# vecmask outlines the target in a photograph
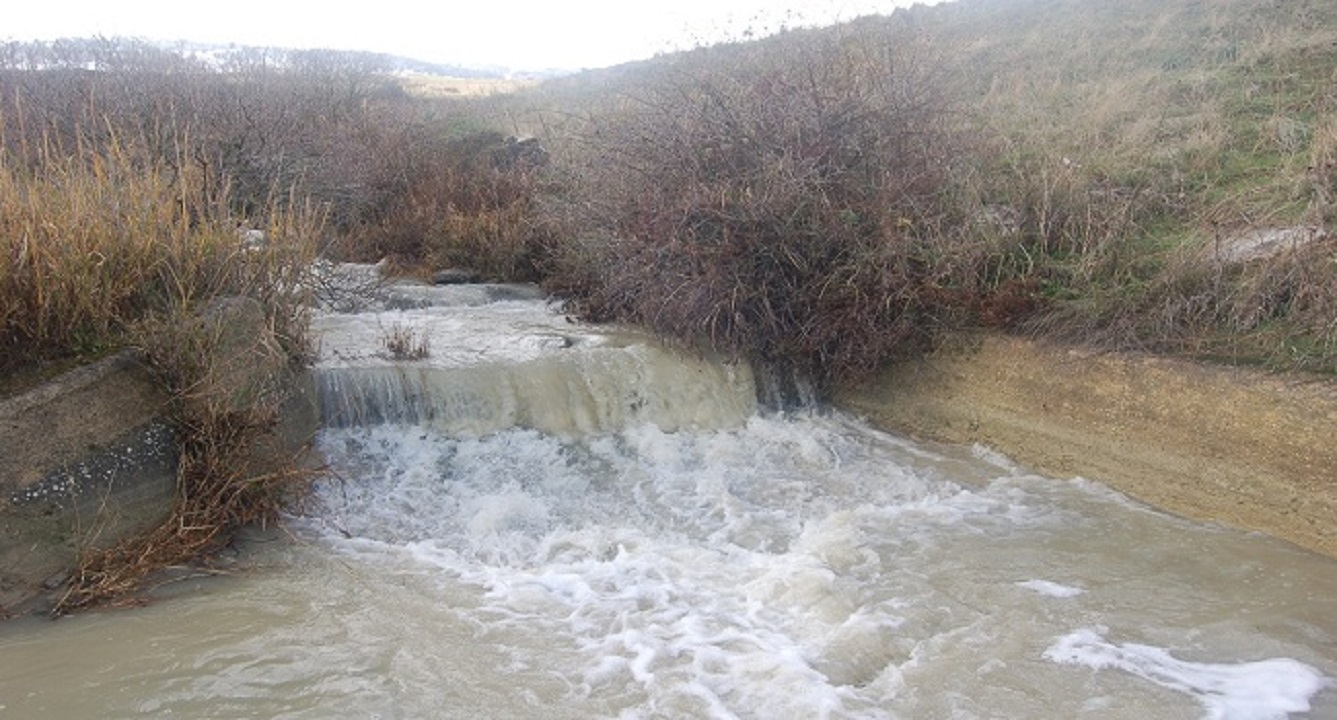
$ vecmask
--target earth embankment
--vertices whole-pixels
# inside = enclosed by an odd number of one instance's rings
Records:
[[[1337,558],[1337,381],[1138,355],[1101,353],[1001,336],[987,336],[887,369],[866,383],[841,389],[836,404],[888,429],[935,440],[984,444],[1044,473],[1095,479],[1137,499],[1181,516],[1269,534]]]

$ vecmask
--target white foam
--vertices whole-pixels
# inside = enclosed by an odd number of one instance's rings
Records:
[[[1058,663],[1085,666],[1096,670],[1113,669],[1121,670],[1159,685],[1191,696],[1204,707],[1210,720],[1282,720],[1292,713],[1310,711],[1310,698],[1332,683],[1315,668],[1290,658],[1276,658],[1258,661],[1234,663],[1201,663],[1179,660],[1162,648],[1132,643],[1115,644],[1104,639],[1105,629],[1080,629],[1059,639],[1043,653],[1045,658]]]
[[[628,717],[748,717],[1031,716],[1064,701],[1069,715],[1103,700],[1015,692],[1037,636],[1047,638],[1052,620],[1092,611],[1079,602],[1052,602],[1099,586],[1104,600],[1118,600],[1100,573],[1067,552],[1090,539],[1088,506],[1099,496],[1075,483],[1056,483],[1028,474],[986,448],[933,449],[877,432],[839,413],[759,418],[746,370],[675,357],[642,336],[573,326],[540,303],[509,302],[468,310],[426,304],[394,313],[394,320],[432,338],[433,358],[398,365],[379,355],[380,316],[325,318],[332,333],[317,371],[352,420],[322,431],[317,443],[341,479],[320,483],[307,524],[331,547],[371,566],[416,574],[435,584],[488,644],[506,653],[516,668],[542,668],[571,698],[588,701],[594,715]],[[1134,646],[1112,646],[1098,638],[1056,644],[1047,656],[1061,662],[1124,662],[1161,681],[1188,672],[1179,685],[1233,710],[1243,701],[1193,685],[1197,665],[1173,666]],[[974,668],[988,680],[964,694],[953,691]],[[1240,677],[1263,683],[1259,668],[1246,668]],[[727,401],[742,387],[747,402]]]
[[[1069,598],[1078,596],[1084,593],[1084,589],[1060,584],[1051,581],[1035,579],[1015,583],[1019,586],[1033,591],[1042,595],[1058,598]]]
[[[493,627],[542,628],[575,644],[585,659],[577,681],[579,692],[598,694],[623,684],[639,685],[650,698],[646,715],[710,715],[714,708],[748,708],[754,716],[886,716],[877,706],[893,688],[869,685],[903,658],[906,644],[895,642],[901,601],[861,594],[894,561],[876,549],[888,531],[921,545],[938,529],[972,521],[1012,523],[1008,502],[919,474],[904,466],[899,444],[847,433],[846,418],[752,418],[744,428],[673,434],[649,424],[579,442],[529,430],[513,429],[481,437],[450,437],[399,426],[326,429],[318,440],[332,466],[375,470],[319,486],[317,523],[329,526],[328,540],[353,552],[401,553],[481,589],[481,605]],[[916,450],[915,462],[932,459]]]

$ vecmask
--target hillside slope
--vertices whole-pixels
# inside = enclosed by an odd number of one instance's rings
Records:
[[[619,122],[649,106],[692,108],[731,102],[737,115],[789,113],[780,102],[749,111],[745,94],[763,94],[779,79],[805,93],[803,79],[840,77],[831,70],[855,47],[863,62],[851,70],[934,83],[936,96],[951,98],[953,110],[939,121],[957,128],[955,151],[943,157],[952,175],[927,218],[902,218],[888,233],[911,236],[944,271],[930,278],[927,290],[958,299],[949,322],[984,324],[1107,347],[1140,349],[1288,369],[1337,372],[1337,139],[1337,4],[1320,0],[1264,2],[1241,0],[959,0],[861,19],[831,28],[785,32],[762,40],[722,45],[558,80],[512,100],[507,112],[518,126],[549,137],[559,161],[566,150],[592,158],[636,155],[639,148],[609,146]],[[666,111],[663,126],[642,137],[668,139],[683,128],[684,114]],[[776,127],[792,127],[798,116],[775,120]]]
[[[1116,3],[1087,0],[961,0],[930,8],[920,7],[884,23],[920,29],[934,37],[976,118],[1019,147],[1062,154],[1083,165],[1090,174],[1119,178],[1155,176],[1160,186],[1195,196],[1189,202],[1197,219],[1226,224],[1244,224],[1333,221],[1333,166],[1337,159],[1337,4],[1316,0],[1261,2],[1246,0],[1126,0]]]

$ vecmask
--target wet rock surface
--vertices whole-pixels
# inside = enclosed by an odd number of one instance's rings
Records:
[[[160,419],[168,399],[133,353],[125,352],[72,371],[17,396],[0,400],[0,615],[11,614],[43,591],[58,592],[62,583],[50,588],[52,577],[67,576],[80,550],[93,545],[106,546],[165,518],[175,483],[175,448],[171,429]]]

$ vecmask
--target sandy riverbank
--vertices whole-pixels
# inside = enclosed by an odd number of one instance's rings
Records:
[[[947,442],[983,443],[1045,473],[1095,479],[1142,501],[1183,516],[1270,534],[1337,558],[1337,380],[1279,375],[1149,356],[1096,353],[993,335],[888,369],[870,382],[842,390],[836,403],[889,430]]]

